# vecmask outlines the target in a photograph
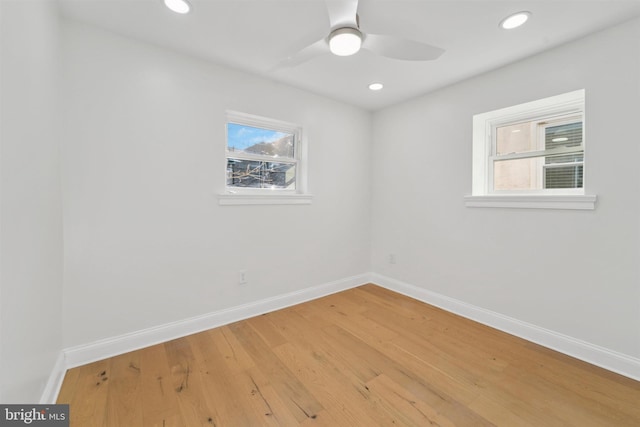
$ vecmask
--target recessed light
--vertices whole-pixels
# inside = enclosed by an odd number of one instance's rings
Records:
[[[329,41],[330,51],[337,56],[349,56],[357,53],[360,49],[362,42],[362,34],[357,28],[345,27],[337,29],[330,34]]]
[[[531,12],[526,11],[522,11],[511,15],[504,19],[500,22],[499,26],[504,29],[513,29],[518,27],[524,24],[529,18],[531,16]]]
[[[191,5],[185,0],[164,0],[164,4],[171,10],[175,12],[180,14],[184,14],[188,13],[191,9]]]
[[[378,91],[382,89],[383,89],[384,85],[381,83],[372,83],[368,86],[370,90],[374,91]]]

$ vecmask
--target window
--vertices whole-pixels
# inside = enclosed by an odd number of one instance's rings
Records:
[[[584,129],[584,89],[573,92],[473,116],[473,172],[472,195],[465,198],[467,206],[534,207],[551,208],[594,209],[595,196],[585,196],[584,181],[585,158]]]
[[[220,197],[221,204],[291,204],[308,203],[310,197],[303,197],[305,183],[302,150],[302,128],[297,125],[267,118],[234,112],[228,112],[226,126],[226,193]]]
[[[492,178],[490,182],[493,192],[539,192],[543,190],[562,190],[566,193],[581,193],[583,188],[583,171],[584,147],[582,141],[583,128],[582,115],[552,118],[502,125],[495,128],[489,167]]]

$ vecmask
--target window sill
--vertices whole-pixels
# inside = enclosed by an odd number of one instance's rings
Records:
[[[498,195],[485,195],[481,196],[464,196],[465,207],[511,208],[536,209],[557,209],[580,210],[594,210],[597,197],[593,195]]]
[[[313,196],[309,194],[235,194],[225,193],[218,195],[219,205],[307,205],[312,203]]]

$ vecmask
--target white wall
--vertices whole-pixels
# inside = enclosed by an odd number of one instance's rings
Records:
[[[634,357],[640,357],[640,171],[637,161],[640,150],[636,128],[640,114],[640,21],[636,20],[374,114],[372,254],[374,271],[389,277]],[[560,211],[478,208],[464,208],[463,196],[471,193],[471,165],[472,115],[578,89],[586,88],[586,193],[599,195],[596,211]],[[386,258],[391,253],[397,254],[397,264],[391,266]]]
[[[59,166],[59,147],[57,138],[56,103],[58,35],[57,15],[54,3],[45,1],[1,0],[0,5],[1,50],[0,123],[0,171],[1,175],[0,244],[0,336],[1,340],[0,363],[0,403],[38,402],[47,379],[62,347],[62,211]]]
[[[64,23],[64,107],[63,168],[65,261],[64,347],[78,345],[306,288],[370,271],[370,113],[287,86],[222,67],[76,23]],[[310,206],[218,206],[217,194],[224,190],[225,111],[229,109],[305,125],[309,157],[309,190],[315,196]],[[248,285],[238,286],[238,270],[247,269]]]

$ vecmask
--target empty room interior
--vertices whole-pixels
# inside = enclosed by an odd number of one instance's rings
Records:
[[[634,129],[640,118],[640,5],[639,1],[213,0],[0,0],[0,200],[0,404],[68,404],[71,426],[427,426],[640,426],[640,194],[639,139]]]

